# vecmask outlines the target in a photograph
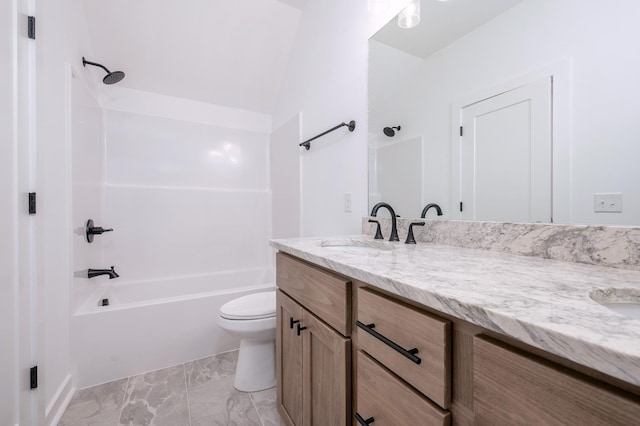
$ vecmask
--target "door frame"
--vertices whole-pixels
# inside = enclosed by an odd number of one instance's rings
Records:
[[[2,376],[9,378],[3,385],[2,390],[11,389],[4,406],[2,419],[16,425],[25,425],[39,424],[37,410],[38,392],[29,388],[29,370],[37,361],[36,349],[35,264],[35,218],[27,212],[27,193],[35,191],[35,41],[27,38],[27,16],[35,16],[35,1],[9,0],[2,11],[2,26],[10,32],[10,37],[1,38],[3,45],[3,60],[7,74],[0,83],[7,110],[0,118],[0,136],[4,155],[0,155],[0,166],[10,178],[1,182],[0,194],[5,202],[2,226],[6,233],[0,244],[1,250],[7,254],[0,259],[1,268],[5,273],[0,281],[0,295],[7,303],[8,308],[0,313],[3,324],[2,331],[2,340],[9,343],[8,356],[2,358]],[[4,407],[10,412],[4,414]]]
[[[571,178],[570,159],[571,136],[570,107],[572,58],[566,58],[559,61],[539,68],[533,71],[491,87],[477,91],[452,103],[451,108],[451,117],[452,175],[452,193],[451,204],[452,218],[461,219],[459,205],[461,198],[461,144],[460,127],[462,123],[462,111],[466,107],[489,98],[529,84],[549,76],[552,80],[551,126],[552,152],[552,219],[553,223],[570,223],[571,215],[571,201],[570,182]]]

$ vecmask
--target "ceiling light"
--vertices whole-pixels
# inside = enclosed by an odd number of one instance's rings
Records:
[[[404,28],[411,28],[416,26],[420,21],[420,0],[412,0],[406,8],[401,11],[398,15],[398,23],[399,27]]]
[[[389,0],[368,0],[367,3],[368,11],[373,14],[379,14],[389,9]]]

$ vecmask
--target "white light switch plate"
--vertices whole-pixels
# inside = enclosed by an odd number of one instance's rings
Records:
[[[344,212],[351,212],[352,210],[352,204],[351,197],[351,193],[345,193],[344,196]]]
[[[622,193],[595,193],[594,196],[594,212],[615,212],[622,213]]]

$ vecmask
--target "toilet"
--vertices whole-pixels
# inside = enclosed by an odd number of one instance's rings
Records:
[[[271,388],[276,385],[275,372],[275,339],[276,317],[276,291],[271,291],[252,294],[237,298],[225,304],[220,308],[219,325],[231,335],[240,339],[240,345],[234,385],[237,390],[245,392],[253,392]]]

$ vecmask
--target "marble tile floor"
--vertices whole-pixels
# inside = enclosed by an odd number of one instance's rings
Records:
[[[233,351],[210,357],[77,391],[57,426],[147,426],[211,426],[215,425],[242,426],[277,426],[284,425],[276,409],[276,389],[249,393],[238,392],[233,386],[238,351]]]

